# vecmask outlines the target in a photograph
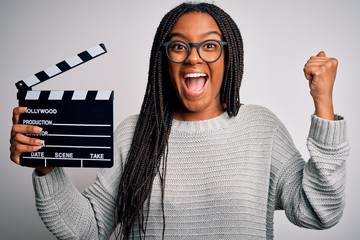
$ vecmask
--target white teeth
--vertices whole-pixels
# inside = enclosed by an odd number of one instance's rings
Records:
[[[185,74],[184,78],[191,78],[202,77],[206,77],[206,74],[204,73],[189,73]]]

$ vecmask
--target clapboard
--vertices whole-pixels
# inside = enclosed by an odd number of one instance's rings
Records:
[[[37,151],[33,152],[22,153],[20,157],[20,165],[36,167],[75,167],[88,168],[92,167],[107,168],[113,166],[113,110],[114,90],[33,90],[32,87],[106,53],[107,51],[104,44],[100,44],[92,48],[88,49],[24,79],[15,84],[18,89],[17,98],[20,106],[27,107],[26,113],[20,114],[19,123],[38,126],[42,128],[41,134],[27,134],[28,136],[38,138],[44,140],[42,148]]]

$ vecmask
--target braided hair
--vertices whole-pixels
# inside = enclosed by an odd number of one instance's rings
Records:
[[[128,156],[120,182],[116,206],[116,220],[118,225],[116,233],[116,239],[128,239],[132,234],[133,224],[138,221],[139,227],[139,236],[145,236],[148,213],[153,182],[156,175],[160,175],[162,198],[163,226],[163,239],[165,231],[164,197],[167,156],[167,146],[173,118],[173,114],[180,102],[177,98],[170,80],[167,66],[168,62],[162,46],[167,39],[172,27],[183,14],[194,12],[200,12],[207,13],[213,17],[222,32],[224,40],[228,43],[225,49],[225,71],[222,84],[220,101],[230,117],[237,115],[240,107],[239,90],[243,74],[243,44],[240,32],[236,24],[227,13],[215,5],[206,3],[182,3],[166,14],[161,21],[154,38],[150,58],[147,87]]]

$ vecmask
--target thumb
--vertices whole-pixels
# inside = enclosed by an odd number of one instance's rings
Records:
[[[324,51],[321,51],[315,56],[320,57],[326,57],[326,55]]]

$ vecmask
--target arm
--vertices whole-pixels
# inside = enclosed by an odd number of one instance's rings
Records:
[[[71,182],[63,168],[54,168],[51,172],[43,176],[39,176],[35,170],[33,174],[33,183],[35,194],[35,201],[38,213],[48,230],[58,239],[98,239],[96,220],[89,200],[82,195]]]
[[[91,210],[91,206],[88,200],[82,196],[68,178],[62,168],[41,167],[37,167],[33,174],[33,181],[35,193],[35,199],[39,214],[49,230],[59,239],[80,239],[76,237],[83,233],[83,239],[94,239],[95,235],[97,239],[97,229],[94,215]],[[42,131],[41,127],[19,124],[19,116],[26,111],[26,107],[15,107],[13,111],[13,124],[10,137],[10,158],[14,163],[19,164],[21,153],[27,152],[31,152],[39,150],[43,144],[43,140],[26,136],[26,134],[36,134]],[[84,228],[89,230],[84,231],[75,224],[82,224]]]
[[[114,230],[116,225],[115,214],[115,207],[118,188],[123,166],[121,160],[124,155],[120,154],[121,140],[120,135],[128,139],[126,134],[123,135],[117,130],[114,137],[114,165],[112,168],[100,169],[97,175],[95,182],[82,193],[79,192],[70,180],[63,168],[56,168],[45,176],[39,176],[34,172],[33,177],[36,205],[39,215],[48,229],[59,239],[108,239]]]
[[[94,183],[82,193],[78,191],[62,168],[54,168],[51,172],[44,176],[39,176],[34,172],[33,177],[33,181],[35,193],[35,200],[38,213],[48,230],[54,234],[59,239],[108,239],[115,227],[115,207],[117,187],[119,174],[117,171],[118,167],[114,166],[113,168],[100,170]]]
[[[310,92],[314,101],[315,109],[315,114],[312,118],[307,144],[310,155],[309,161],[305,162],[300,155],[296,151],[291,141],[284,141],[289,138],[285,129],[280,127],[274,139],[278,146],[287,146],[286,148],[274,147],[275,156],[282,156],[286,159],[279,173],[279,179],[277,187],[278,193],[278,207],[284,209],[289,220],[297,225],[310,228],[328,228],[334,225],[340,220],[344,207],[345,172],[346,160],[349,154],[349,147],[346,134],[346,121],[341,117],[334,115],[332,96],[333,87],[335,79],[338,62],[335,58],[327,58],[324,52],[319,52],[316,57],[311,57],[305,65],[304,69],[305,77],[309,80]],[[292,149],[293,154],[289,151],[284,152],[284,149]]]
[[[336,224],[341,218],[345,202],[345,198],[344,200],[346,160],[349,154],[349,147],[346,135],[346,122],[339,117],[337,121],[332,121],[321,119],[313,114],[307,144],[310,154],[310,159],[306,162],[302,158],[295,148],[287,132],[284,127],[280,127],[275,135],[274,140],[273,158],[277,161],[283,163],[278,173],[277,196],[277,208],[284,209],[287,217],[291,222],[299,226],[308,228],[321,229],[329,228]]]
[[[100,169],[98,174],[94,183],[82,193],[77,190],[65,173],[62,168],[56,168],[45,176],[38,176],[34,173],[33,181],[36,199],[36,205],[40,216],[49,230],[59,239],[108,239],[116,227],[115,208],[119,184],[123,170],[124,159],[126,159],[128,150],[130,147],[137,118],[129,118],[129,120],[122,122],[116,130],[114,136],[114,165],[112,168]]]
[[[98,174],[94,184],[84,191],[84,193],[80,193],[73,184],[65,172],[63,168],[36,168],[33,174],[33,182],[35,194],[35,200],[37,209],[40,216],[47,228],[59,239],[108,239],[115,227],[116,223],[114,215],[118,186],[122,171],[122,160],[126,154],[122,153],[121,146],[127,145],[123,149],[127,149],[132,138],[132,124],[122,124],[116,131],[114,137],[114,167],[107,169],[101,169]],[[19,115],[27,109],[20,107],[15,107],[13,115],[13,127],[11,131],[11,139],[10,156],[12,161],[19,165],[19,157],[22,152],[35,151],[41,148],[41,139],[27,137],[25,133],[37,133],[41,131],[38,127],[18,124]]]

